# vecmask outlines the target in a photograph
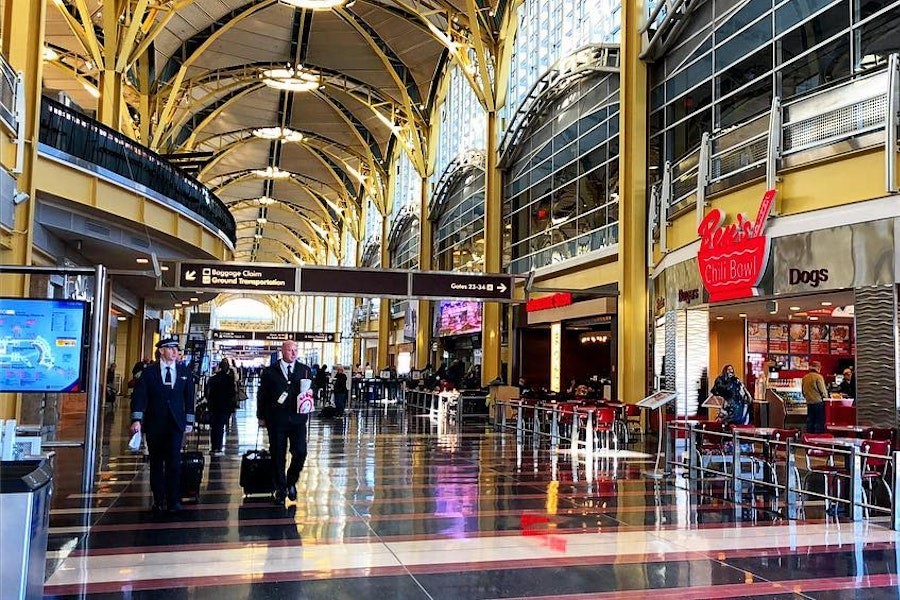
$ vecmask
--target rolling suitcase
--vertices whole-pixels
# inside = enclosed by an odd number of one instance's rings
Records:
[[[190,498],[195,502],[199,502],[201,484],[203,472],[205,465],[205,458],[202,452],[199,451],[199,443],[200,433],[195,428],[196,436],[195,450],[183,450],[181,456],[181,494],[182,498]]]
[[[240,485],[245,496],[256,494],[270,494],[274,493],[273,468],[273,463],[271,455],[266,449],[247,450],[242,456],[240,472]]]

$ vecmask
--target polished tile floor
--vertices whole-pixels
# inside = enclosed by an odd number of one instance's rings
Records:
[[[625,458],[603,457],[587,465],[568,454],[517,446],[515,438],[476,424],[443,431],[427,418],[394,407],[356,408],[345,421],[312,420],[309,456],[297,502],[279,508],[265,498],[243,498],[238,482],[241,453],[258,443],[252,396],[246,411],[240,410],[228,436],[226,457],[208,458],[200,501],[176,516],[155,517],[150,513],[147,463],[127,451],[127,400],[105,414],[101,476],[94,493],[85,496],[66,475],[81,458],[61,453],[57,488],[52,512],[45,598],[216,599],[325,599],[650,598],[899,598],[900,555],[895,550],[896,535],[879,519],[856,524],[825,516],[820,509],[808,508],[805,521],[787,521],[766,510],[764,497],[742,507],[687,491],[675,478],[658,482],[641,475],[654,464],[638,444]]]

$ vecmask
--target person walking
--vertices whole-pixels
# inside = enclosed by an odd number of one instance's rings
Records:
[[[210,456],[224,456],[223,447],[225,428],[231,414],[236,410],[237,399],[235,375],[227,358],[223,358],[219,363],[217,373],[210,378],[206,388],[206,396],[210,417]]]
[[[178,340],[170,337],[161,340],[156,344],[159,354],[159,361],[147,366],[137,380],[131,402],[132,433],[144,432],[146,439],[150,462],[150,484],[153,496],[152,510],[157,513],[164,511],[177,512],[181,510],[180,476],[181,472],[181,450],[184,434],[190,432],[194,425],[194,379],[189,369],[178,362],[179,346]]]
[[[824,400],[828,394],[824,379],[820,373],[822,364],[818,361],[812,361],[810,365],[810,370],[802,379],[801,385],[802,393],[807,405],[806,433],[825,433],[825,419]]]
[[[348,393],[347,380],[347,376],[342,366],[336,365],[333,383],[333,390],[335,406],[337,413],[337,417],[343,417],[345,410]]]
[[[267,428],[274,471],[275,503],[282,504],[286,497],[293,501],[297,499],[296,484],[305,462],[307,453],[306,439],[308,415],[299,413],[300,380],[304,379],[311,380],[310,368],[297,360],[298,351],[296,341],[284,341],[281,348],[282,358],[262,371],[257,397],[257,415],[259,426]],[[288,443],[290,447],[291,458],[290,465],[285,472]]]

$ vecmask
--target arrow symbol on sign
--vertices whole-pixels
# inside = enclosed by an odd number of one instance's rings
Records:
[[[497,289],[502,293],[503,293],[507,290],[507,286],[505,284],[501,283],[500,282],[497,286]]]
[[[196,279],[196,270],[187,270],[185,274],[185,281],[195,281]]]

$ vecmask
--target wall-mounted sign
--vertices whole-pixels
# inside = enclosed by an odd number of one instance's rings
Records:
[[[698,228],[701,244],[697,257],[700,274],[712,302],[738,299],[758,295],[757,288],[768,261],[769,237],[763,234],[777,190],[768,190],[763,197],[755,220],[751,222],[744,214],[738,214],[734,223],[723,226],[725,215],[720,209],[712,209],[701,222]]]
[[[891,284],[894,280],[894,226],[891,218],[875,221],[842,226],[776,238],[772,243],[773,285],[775,293],[811,292],[835,289],[844,289]]]
[[[267,266],[250,263],[208,263],[180,262],[178,266],[178,284],[181,288],[204,290],[238,290],[243,291],[292,293],[297,291],[297,269],[293,267]]]
[[[700,292],[699,288],[695,288],[690,290],[686,290],[678,289],[678,302],[680,303],[689,304],[700,299]]]
[[[296,332],[274,331],[262,331],[222,330],[212,330],[212,339],[220,341],[229,340],[253,340],[273,342],[280,342],[292,340],[299,342],[322,343],[334,343],[340,341],[340,334],[331,332]]]
[[[446,273],[434,272],[415,272],[411,273],[411,295],[415,297],[480,299],[485,300],[513,300],[513,279],[510,275],[493,274]]]
[[[535,312],[555,308],[559,308],[571,305],[573,302],[573,298],[571,292],[562,292],[538,298],[528,300],[526,304],[526,312]]]

